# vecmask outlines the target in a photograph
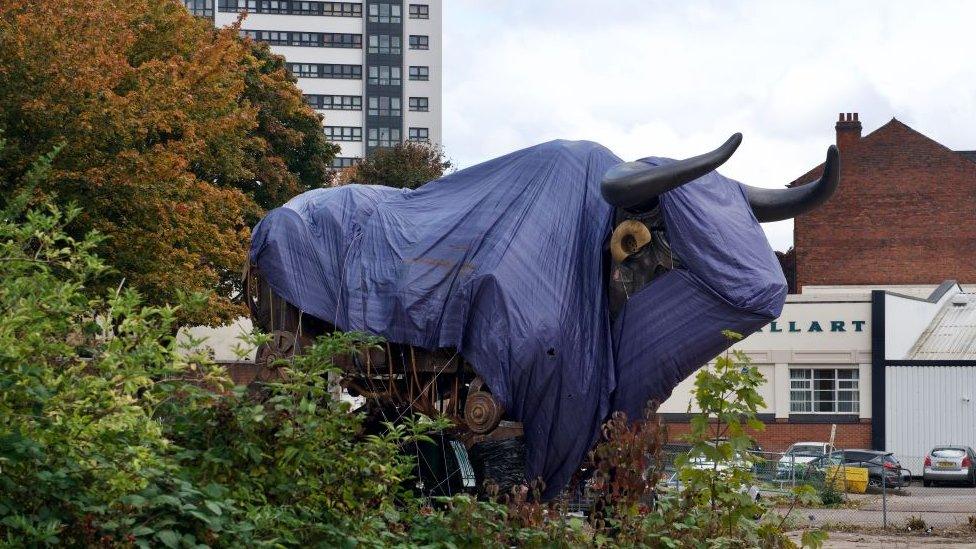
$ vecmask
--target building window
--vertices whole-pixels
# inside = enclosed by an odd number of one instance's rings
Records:
[[[287,68],[294,76],[304,78],[358,79],[362,79],[362,65],[338,64],[296,63],[288,63]]]
[[[340,126],[325,126],[324,129],[326,136],[330,141],[362,141],[362,127]]]
[[[379,85],[391,85],[398,86],[402,84],[401,73],[401,67],[397,66],[369,66],[368,84]]]
[[[347,48],[362,48],[362,34],[338,33],[321,33],[324,47]],[[302,35],[309,34],[319,34],[317,33],[301,33]]]
[[[425,97],[409,97],[409,111],[415,111],[424,112],[429,111],[429,98]]]
[[[349,2],[323,2],[322,15],[330,16],[349,17],[362,17],[362,4]],[[311,2],[292,2],[304,5],[308,4]]]
[[[408,139],[411,141],[429,141],[429,128],[414,127],[410,127],[408,131]]]
[[[429,80],[429,66],[409,66],[409,79],[417,81],[425,81]]]
[[[425,4],[409,4],[409,17],[412,19],[429,19],[429,5]]]
[[[378,3],[369,5],[369,22],[378,23],[401,23],[401,4]]]
[[[330,95],[308,94],[303,96],[307,103],[314,108],[324,110],[362,110],[362,96],[340,95]]]
[[[258,30],[242,30],[241,34],[256,40],[268,43],[269,45],[311,47],[356,48],[362,48],[362,34],[338,33],[297,32]]]
[[[213,0],[183,0],[184,4],[193,16],[212,17],[214,13],[213,5],[214,6]]]
[[[374,96],[369,98],[369,106],[367,114],[371,116],[401,116],[401,101],[400,97]]]
[[[425,50],[429,49],[429,36],[425,35],[409,35],[409,45],[410,49],[417,50]]]
[[[367,145],[370,147],[392,147],[400,142],[400,130],[397,128],[389,128],[381,127],[379,128],[370,128],[368,132],[368,140]]]
[[[368,53],[381,54],[401,54],[401,38],[398,36],[384,35],[369,35],[369,42]]]
[[[849,369],[817,368],[813,369],[790,368],[790,412],[795,413],[859,413],[859,369]]]
[[[332,162],[331,167],[334,169],[341,169],[350,167],[356,164],[360,159],[356,157],[335,157]]]
[[[354,2],[331,2],[296,0],[219,0],[219,12],[245,12],[259,14],[307,15],[318,16],[362,17],[362,4]]]

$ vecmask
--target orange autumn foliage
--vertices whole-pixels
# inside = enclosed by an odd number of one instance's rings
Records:
[[[32,191],[32,201],[76,202],[84,212],[72,228],[80,234],[93,229],[109,236],[98,253],[120,271],[103,285],[114,286],[122,276],[152,303],[175,303],[181,292],[215,290],[209,307],[182,320],[210,324],[227,321],[243,311],[232,299],[245,257],[250,227],[262,212],[302,191],[321,184],[337,148],[324,140],[320,119],[304,102],[281,58],[271,55],[266,47],[238,37],[238,28],[215,30],[205,21],[191,17],[178,0],[0,0],[0,131],[7,144],[0,153],[0,192],[0,202],[20,191],[31,160],[63,144],[45,184]]]

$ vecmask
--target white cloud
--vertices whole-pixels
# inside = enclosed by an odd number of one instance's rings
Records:
[[[826,146],[834,141],[833,125],[838,112],[858,111],[867,133],[895,116],[951,148],[976,148],[971,122],[976,114],[976,63],[972,62],[971,28],[976,16],[976,2],[672,2],[625,0],[605,1],[445,0],[444,139],[449,155],[462,167],[553,138],[588,139],[602,143],[627,160],[648,155],[683,157],[715,146],[736,130],[746,134],[742,148],[722,170],[727,175],[758,186],[780,186],[822,161]],[[785,249],[792,242],[792,223],[784,222],[765,226],[774,248]]]

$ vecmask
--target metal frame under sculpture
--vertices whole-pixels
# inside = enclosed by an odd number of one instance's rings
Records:
[[[786,292],[779,266],[757,224],[795,217],[824,203],[839,185],[839,156],[836,147],[829,147],[822,177],[813,183],[788,189],[758,189],[722,177],[714,171],[732,156],[742,140],[738,132],[714,151],[681,161],[654,158],[622,163],[606,149],[588,142],[551,142],[453,174],[413,191],[364,187],[312,191],[270,214],[256,229],[246,281],[246,297],[255,325],[274,337],[257,351],[262,381],[279,376],[278,360],[299,353],[319,335],[340,329],[371,331],[386,338],[382,348],[340,359],[341,385],[351,396],[362,397],[364,412],[379,421],[414,413],[446,415],[455,422],[447,452],[438,451],[421,466],[421,477],[429,493],[451,493],[494,476],[493,445],[526,440],[526,475],[545,477],[548,498],[560,491],[596,439],[599,425],[611,410],[623,409],[632,415],[650,398],[664,400],[681,380],[731,344],[716,334],[726,327],[747,335],[779,314]],[[550,248],[565,246],[567,262],[539,268],[517,254],[521,241],[540,247],[527,253],[546,263]],[[545,206],[564,210],[544,220],[523,238],[527,221],[537,221]],[[474,194],[473,207],[454,218],[458,200]],[[547,227],[569,222],[570,229],[549,236]],[[518,186],[517,197],[510,199],[498,185]],[[489,219],[465,234],[464,223],[477,225],[474,214]],[[572,202],[545,205],[570,193]],[[471,453],[472,472],[460,444]],[[324,297],[307,293],[319,285]],[[505,286],[512,276],[525,278]],[[485,293],[497,296],[486,305]]]

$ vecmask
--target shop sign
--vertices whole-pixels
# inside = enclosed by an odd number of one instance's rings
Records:
[[[833,333],[844,332],[864,332],[867,321],[861,320],[855,320],[851,321],[843,320],[827,320],[821,321],[817,320],[809,321],[788,321],[780,319],[771,322],[768,326],[759,330],[759,332],[780,333],[806,333],[829,332]]]

